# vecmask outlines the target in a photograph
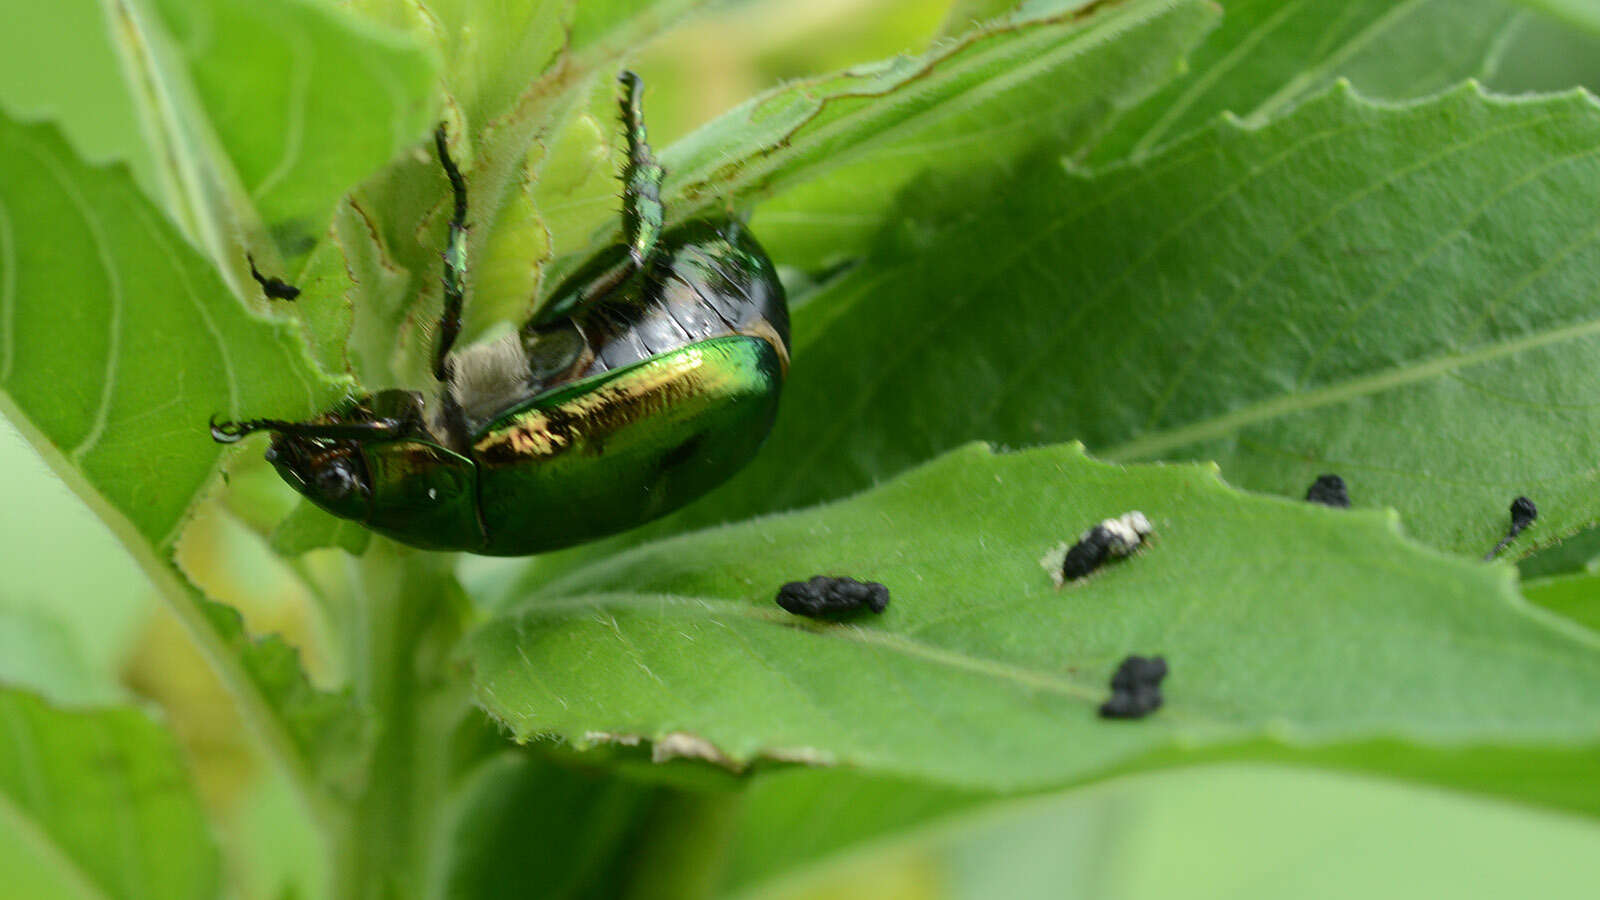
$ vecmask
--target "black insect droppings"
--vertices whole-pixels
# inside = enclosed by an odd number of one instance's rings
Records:
[[[246,255],[252,277],[261,287],[265,295],[270,299],[291,301],[296,299],[301,293],[300,289],[275,276],[271,277],[263,275],[257,268],[252,256]]]
[[[1511,524],[1511,534],[1514,536],[1530,525],[1536,520],[1538,513],[1537,508],[1532,500],[1524,496],[1516,497],[1510,506]]]
[[[1304,500],[1331,507],[1347,508],[1351,506],[1346,484],[1339,475],[1330,473],[1319,476],[1307,491]]]
[[[1507,533],[1485,557],[1485,561],[1491,561],[1523,531],[1536,520],[1538,513],[1537,508],[1533,501],[1525,496],[1519,496],[1512,501],[1510,508],[1511,525]]]
[[[1169,670],[1163,656],[1145,657],[1130,655],[1122,661],[1111,680],[1112,695],[1099,707],[1099,715],[1104,718],[1134,719],[1143,717],[1159,708],[1163,702],[1160,685]]]
[[[1133,511],[1116,518],[1106,519],[1082,534],[1077,542],[1067,550],[1061,569],[1063,581],[1073,581],[1089,575],[1109,559],[1128,556],[1136,550],[1153,530],[1148,520],[1141,512]]]
[[[804,582],[790,582],[783,585],[777,593],[776,601],[779,606],[792,614],[815,618],[824,618],[844,615],[865,609],[877,614],[884,612],[889,602],[889,591],[885,585],[874,582],[863,582],[852,578],[817,575]]]

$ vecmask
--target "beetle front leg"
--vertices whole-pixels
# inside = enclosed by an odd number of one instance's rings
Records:
[[[435,140],[440,162],[451,185],[454,207],[449,227],[449,235],[443,255],[443,308],[438,328],[439,336],[434,362],[434,377],[441,382],[448,380],[447,358],[460,332],[467,264],[466,225],[467,197],[465,181],[448,152],[448,138],[445,126],[442,122],[436,129]]]
[[[219,421],[213,416],[209,423],[211,435],[215,442],[225,444],[235,443],[251,433],[266,431],[297,437],[330,440],[374,441],[395,439],[404,433],[405,423],[398,419],[380,419],[368,422],[340,423],[306,423],[272,419],[260,419],[237,421]]]

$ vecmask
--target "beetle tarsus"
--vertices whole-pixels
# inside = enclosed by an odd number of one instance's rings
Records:
[[[464,298],[467,263],[466,229],[467,193],[465,181],[459,169],[449,155],[447,128],[441,122],[435,130],[435,143],[441,165],[450,184],[453,196],[453,213],[449,226],[449,235],[443,255],[443,307],[438,327],[439,333],[433,368],[435,379],[442,382],[447,379],[446,359],[460,333]]]

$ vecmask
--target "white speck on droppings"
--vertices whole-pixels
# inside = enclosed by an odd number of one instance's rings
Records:
[[[430,500],[437,500],[437,490],[433,488],[428,488],[427,495]]]
[[[1114,540],[1108,547],[1112,556],[1124,557],[1130,554],[1142,544],[1143,540],[1151,534],[1153,529],[1146,516],[1141,511],[1130,511],[1115,519],[1108,519],[1100,524],[1111,533]]]

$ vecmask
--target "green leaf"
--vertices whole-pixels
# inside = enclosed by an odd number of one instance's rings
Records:
[[[202,900],[215,897],[219,886],[216,849],[172,738],[141,711],[115,708],[75,711],[56,709],[27,693],[0,689],[0,859],[5,862],[9,897],[63,896],[139,900],[153,897]]]
[[[986,21],[1012,12],[1022,4],[1022,0],[952,0],[940,32],[941,36],[947,37],[961,34],[969,29]],[[1086,6],[1090,0],[1080,0],[1078,6]]]
[[[1600,575],[1593,572],[1580,573],[1530,581],[1524,585],[1524,594],[1528,601],[1600,632]]]
[[[1600,264],[1593,197],[1600,194],[1600,112],[1588,96],[1495,101],[1468,87],[1429,103],[1399,108],[1372,105],[1339,88],[1259,130],[1226,122],[1155,157],[1086,177],[1046,159],[1008,179],[930,189],[919,214],[945,227],[884,244],[863,265],[821,291],[795,314],[794,362],[774,433],[754,463],[707,500],[644,534],[806,505],[857,490],[964,441],[983,439],[1013,446],[1078,438],[1109,459],[1213,459],[1241,487],[1299,497],[1321,472],[1342,473],[1357,505],[1398,507],[1409,532],[1436,546],[1481,557],[1505,531],[1509,500],[1524,493],[1540,505],[1540,523],[1512,549],[1519,554],[1588,525],[1597,518],[1594,435],[1600,434],[1600,411],[1583,399],[1599,393],[1593,273]]]
[[[1257,124],[1326,87],[1337,78],[1349,79],[1362,93],[1395,101],[1431,95],[1470,77],[1484,77],[1499,42],[1510,32],[1518,14],[1505,0],[1334,0],[1228,0],[1222,26],[1192,55],[1190,75],[1172,82],[1125,116],[1091,153],[1096,164],[1148,153],[1164,143],[1198,129],[1225,111]]]
[[[148,585],[112,535],[50,471],[36,451],[4,419],[0,417],[0,471],[6,472],[5,502],[26,514],[0,515],[0,544],[10,561],[0,581],[0,661],[0,682],[32,689],[51,701],[77,703],[119,701],[125,697],[118,678],[131,646],[146,631],[153,606]]]
[[[633,872],[628,856],[642,842],[645,820],[662,790],[593,772],[570,771],[522,753],[504,753],[492,758],[465,779],[451,815],[444,896],[457,900],[483,900],[519,896],[561,898],[625,896],[623,890]]]
[[[9,114],[26,119],[52,119],[81,157],[97,162],[121,160],[129,165],[139,186],[154,196],[157,190],[156,163],[143,141],[140,123],[114,47],[100,0],[58,0],[48,4],[12,3],[6,9],[6,27],[0,30],[0,106]]]
[[[372,533],[358,523],[335,517],[303,499],[285,519],[278,524],[270,536],[270,545],[275,552],[285,556],[297,556],[318,548],[339,547],[354,555],[362,554],[371,541]]]
[[[1065,884],[1084,891],[1072,896],[1165,898],[1399,897],[1424,884],[1429,895],[1495,900],[1532,890],[1542,897],[1583,898],[1594,893],[1596,828],[1565,816],[1340,774],[1233,765],[1123,779],[1088,789],[993,803],[818,860],[809,851],[859,820],[874,818],[886,793],[868,788],[841,791],[807,775],[756,785],[742,814],[724,896],[775,898],[891,895],[874,889],[874,878],[897,872],[931,896],[961,900],[1003,896],[1011,900],[1060,898]]]
[[[583,745],[606,735],[641,735],[668,749],[742,764],[761,756],[831,763],[969,787],[1016,789],[1079,781],[1109,773],[1245,752],[1239,746],[1271,736],[1288,748],[1411,775],[1400,760],[1354,748],[1380,738],[1434,748],[1599,746],[1600,640],[1528,610],[1514,594],[1509,568],[1450,558],[1399,538],[1394,517],[1237,494],[1200,466],[1119,467],[1096,463],[1069,447],[999,455],[974,445],[847,502],[661,541],[573,573],[527,598],[522,608],[486,626],[470,644],[478,702],[522,740],[550,734]],[[1143,510],[1157,528],[1151,547],[1083,582],[1058,590],[1040,560],[1090,524],[1130,509]],[[778,585],[818,573],[847,574],[888,584],[894,599],[885,615],[836,626],[797,620],[772,604]],[[1164,654],[1171,666],[1164,709],[1142,722],[1108,722],[1094,714],[1118,661],[1130,653]],[[1486,781],[1482,773],[1455,774],[1467,785]]]
[[[289,650],[279,642],[249,643],[232,609],[207,601],[184,580],[170,558],[187,511],[212,480],[222,451],[211,439],[206,424],[210,415],[300,418],[331,403],[339,390],[316,374],[294,329],[253,316],[233,298],[214,271],[137,191],[125,170],[92,168],[78,161],[54,129],[0,119],[0,332],[0,406],[61,478],[99,515],[172,605],[243,707],[244,714],[304,786],[313,778],[309,748],[335,738],[324,704],[338,701],[312,693]]]
[[[961,789],[840,768],[789,767],[759,774],[744,793],[724,875],[724,895],[755,893],[823,872],[838,861],[934,833],[968,834],[978,821],[1004,815],[1008,809],[1039,802],[1034,795],[1011,795]],[[1076,842],[1060,837],[1055,853],[1071,853]],[[1091,797],[1096,789],[1072,791],[1068,796]]]
[[[115,0],[105,6],[123,55],[153,155],[161,161],[165,203],[193,241],[202,247],[239,293],[255,296],[243,252],[248,246],[267,270],[279,269],[278,253],[297,259],[311,248],[340,195],[421,138],[435,119],[436,66],[431,55],[399,32],[383,29],[313,0]]]
[[[289,763],[308,770],[297,777],[316,779],[324,785],[343,790],[359,776],[356,745],[367,726],[349,691],[330,692],[317,689],[310,682],[300,662],[299,651],[277,635],[253,637],[246,632],[241,614],[234,607],[204,599],[196,593],[194,600],[208,620],[223,653],[244,671],[250,683],[271,705],[271,711],[281,722],[291,747],[286,748]]]
[[[18,611],[0,608],[0,684],[27,689],[55,702],[78,704],[111,702],[122,699],[122,694],[109,674],[96,670],[66,622],[50,617],[42,610]]]
[[[1568,23],[1591,32],[1600,33],[1600,5],[1590,0],[1511,0],[1526,7],[1539,10]]]
[[[812,267],[857,252],[888,218],[892,198],[924,171],[964,171],[976,166],[1006,174],[1018,154],[1044,140],[1072,149],[1090,140],[1116,111],[1137,101],[1174,74],[1181,57],[1216,22],[1216,7],[1205,0],[1131,0],[1115,3],[1049,3],[1044,9],[993,21],[916,57],[904,57],[788,85],[752,99],[664,151],[668,215],[679,221],[773,198],[758,210],[751,227],[784,264]]]
[[[234,299],[214,271],[134,188],[125,169],[85,167],[52,128],[1,121],[0,129],[0,403],[39,448],[57,451],[143,540],[158,548],[170,548],[185,512],[211,477],[222,451],[206,432],[208,417],[304,416],[330,403],[339,392],[316,374],[293,330],[251,315]]]
[[[299,234],[308,242],[325,222],[337,198],[384,163],[422,139],[435,120],[436,63],[430,53],[402,35],[364,23],[323,3],[302,0],[153,0],[163,25],[176,43],[210,123],[267,227],[280,236]]]
[[[1509,94],[1562,91],[1581,86],[1593,93],[1600,91],[1600,30],[1584,31],[1545,16],[1531,15],[1522,18],[1496,54],[1493,74],[1486,81],[1492,91]]]
[[[1524,582],[1535,579],[1594,570],[1600,558],[1600,528],[1590,527],[1552,546],[1547,547],[1518,561],[1519,574]]]

